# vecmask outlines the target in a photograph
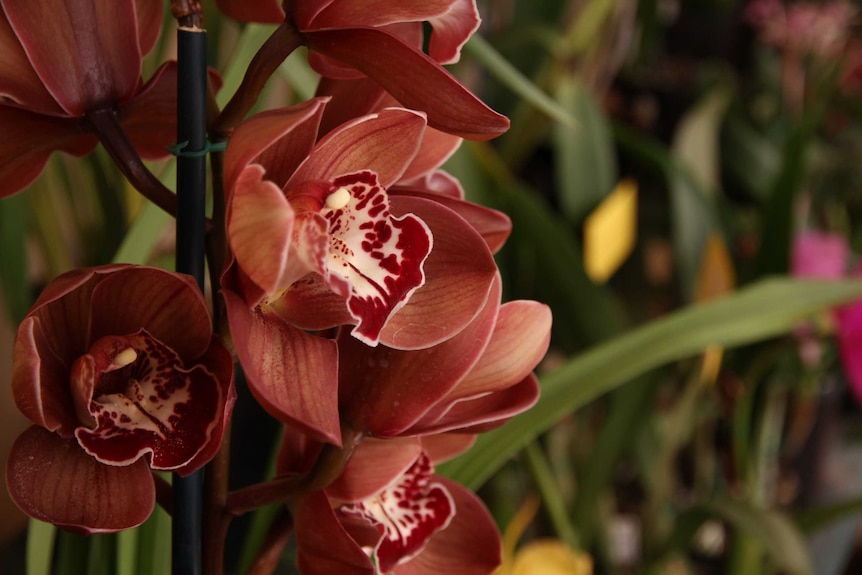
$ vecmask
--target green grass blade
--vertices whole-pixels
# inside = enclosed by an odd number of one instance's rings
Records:
[[[538,404],[503,427],[481,436],[469,453],[440,467],[442,473],[474,489],[478,487],[513,455],[563,417],[609,391],[661,365],[693,355],[712,345],[732,347],[777,336],[791,330],[799,321],[827,308],[860,297],[862,293],[862,281],[828,282],[796,281],[781,278],[762,281],[722,299],[688,307],[613,339],[574,358],[558,371],[542,378],[543,394]]]

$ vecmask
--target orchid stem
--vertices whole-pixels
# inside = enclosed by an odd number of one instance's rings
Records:
[[[89,124],[116,164],[131,184],[143,195],[163,210],[175,218],[177,214],[177,197],[171,190],[164,186],[152,172],[147,168],[123,129],[114,110],[107,108],[103,108],[86,114]]]
[[[327,444],[323,449],[311,471],[303,476],[281,476],[228,493],[227,508],[233,515],[240,515],[268,504],[288,502],[310,492],[325,488],[340,475],[364,437],[362,433],[347,429],[342,432],[342,448]]]
[[[204,287],[206,230],[206,155],[198,153],[206,149],[207,99],[206,31],[197,27],[179,27],[178,35],[177,141],[184,142],[189,153],[179,153],[177,163],[177,227],[176,270],[193,276],[202,292]],[[203,491],[203,472],[199,470],[186,477],[174,476],[174,506],[172,538],[172,575],[202,575]]]
[[[213,124],[211,132],[217,137],[227,137],[243,119],[255,104],[268,80],[286,58],[298,47],[303,43],[300,35],[291,22],[285,20],[264,43],[253,58],[238,89]]]

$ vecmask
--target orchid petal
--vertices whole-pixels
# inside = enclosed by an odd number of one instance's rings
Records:
[[[462,142],[462,138],[433,128],[429,128],[425,130],[420,149],[413,161],[401,177],[401,181],[407,181],[428,174],[441,165],[453,155]]]
[[[38,426],[32,426],[16,440],[11,450],[6,470],[6,480],[10,495],[17,505],[30,516],[80,533],[98,533],[113,532],[134,527],[144,522],[153,511],[155,500],[155,491],[150,469],[143,459],[129,466],[117,467],[104,465],[83,452],[73,440],[66,440]]]
[[[262,163],[266,170],[273,173],[267,177],[281,187],[288,174],[294,172],[297,166],[309,153],[315,141],[319,124],[327,98],[316,98],[295,106],[273,110],[254,115],[241,123],[231,136],[225,154],[225,186],[228,191],[232,190],[239,175],[250,162]],[[266,156],[270,161],[257,160],[268,148],[273,148],[272,152]]]
[[[277,298],[270,302],[270,307],[281,317],[293,325],[302,329],[317,331],[351,323],[353,319],[347,308],[346,303],[343,297],[333,292],[324,282],[323,277],[316,273],[312,273],[295,282]]]
[[[341,475],[325,489],[330,499],[348,502],[357,502],[379,493],[410,469],[422,452],[422,447],[418,437],[389,439],[365,438],[354,453]]]
[[[291,188],[308,181],[328,181],[343,175],[364,170],[374,171],[382,188],[387,188],[401,177],[419,150],[426,124],[424,116],[420,113],[402,108],[391,108],[355,120],[326,135],[315,147],[289,180],[286,187]]]
[[[163,18],[163,3],[150,0],[135,0],[136,19],[138,35],[138,41],[142,56],[148,54],[154,46],[160,34]]]
[[[219,403],[217,413],[218,418],[215,426],[211,431],[209,441],[192,460],[175,471],[182,476],[186,476],[211,461],[221,447],[225,429],[230,419],[236,399],[236,390],[234,384],[234,375],[235,369],[233,357],[221,341],[213,337],[210,347],[204,355],[197,360],[199,364],[205,366],[214,376],[219,385]]]
[[[460,58],[460,50],[466,42],[478,29],[481,22],[475,0],[450,0],[448,10],[438,17],[428,18],[433,29],[428,50],[430,56],[441,64],[451,64],[457,62]]]
[[[446,529],[456,514],[454,501],[447,489],[440,482],[432,482],[432,468],[430,460],[426,454],[420,454],[411,467],[392,485],[378,493],[359,502],[341,507],[341,513],[362,518],[374,525],[382,535],[374,551],[379,572],[388,573],[397,565],[406,562],[422,552],[428,542],[438,531]]]
[[[284,21],[285,15],[282,9],[282,3],[278,0],[261,0],[250,2],[247,0],[216,0],[216,3],[221,12],[233,19],[243,22],[251,22],[275,24],[279,24]]]
[[[173,470],[188,465],[209,442],[223,415],[224,393],[214,375],[201,365],[184,370],[181,358],[172,350],[143,330],[134,335],[105,337],[94,343],[89,353],[77,359],[72,368],[71,383],[76,404],[89,412],[93,428],[79,427],[75,434],[81,447],[100,462],[112,465],[128,465],[149,453],[150,468],[164,470]]]
[[[252,163],[239,175],[231,197],[227,225],[227,232],[237,263],[245,274],[268,295],[291,284],[295,277],[286,282],[282,281],[288,269],[290,240],[292,236],[295,217],[294,212],[281,190],[274,183],[263,179],[264,171],[261,166]]]
[[[18,409],[32,421],[51,431],[56,431],[66,437],[70,437],[79,424],[72,406],[72,399],[68,386],[68,375],[70,366],[61,361],[51,346],[55,343],[45,335],[39,317],[29,316],[20,324],[14,345],[13,360],[12,391]]]
[[[476,435],[469,433],[444,433],[440,434],[421,436],[421,447],[423,451],[427,453],[435,465],[449,460],[468,451],[476,443]]]
[[[455,431],[462,433],[482,433],[501,426],[513,417],[532,407],[539,400],[540,390],[538,380],[534,374],[530,374],[520,382],[503,390],[467,400],[460,400],[445,406],[442,414],[429,413],[414,428],[417,433],[430,433],[437,434]]]
[[[3,127],[3,136],[0,140],[0,179],[3,183],[0,198],[16,193],[30,185],[41,173],[51,154],[55,151],[64,151],[78,157],[88,154],[95,148],[98,142],[95,136],[82,131],[79,122],[73,119],[44,116],[13,107],[0,105],[0,123]]]
[[[420,219],[410,214],[391,218],[386,193],[373,172],[360,172],[336,178],[332,183],[333,192],[328,196],[321,214],[328,222],[328,233],[331,244],[323,269],[318,270],[331,288],[347,299],[347,307],[357,324],[351,334],[369,345],[376,345],[381,331],[389,318],[408,301],[411,295],[426,282],[422,266],[432,249],[432,236],[426,224]]]
[[[404,433],[454,387],[476,363],[490,338],[499,306],[500,282],[494,282],[494,286],[480,312],[472,322],[457,335],[440,344],[430,348],[412,351],[400,351],[381,346],[370,348],[350,337],[340,336],[339,341],[340,408],[346,423],[355,429],[368,432],[381,437],[393,437]]]
[[[389,0],[332,0],[327,6],[318,12],[306,27],[319,29],[324,28],[335,28],[353,26],[373,27],[402,22],[420,22],[445,14],[453,0],[400,0],[396,3]]]
[[[166,148],[176,140],[176,125],[177,63],[172,61],[162,65],[132,99],[120,107],[117,113],[124,130],[140,155],[144,158],[152,160],[166,157],[169,153]]]
[[[334,573],[341,575],[374,575],[375,571],[368,556],[346,531],[334,513],[327,498],[321,490],[302,497],[293,510],[294,522],[297,544],[297,565],[302,575],[330,575]]]
[[[440,204],[452,210],[464,219],[482,236],[492,253],[496,253],[505,243],[511,232],[512,226],[510,218],[504,213],[478,204],[447,196],[442,196],[435,193],[413,188],[403,188],[399,186],[389,190],[391,197],[404,196],[427,199]]]
[[[45,86],[66,113],[72,116],[80,116],[92,109],[126,101],[132,97],[138,87],[140,79],[141,53],[137,41],[129,41],[131,35],[137,36],[135,6],[131,0],[88,0],[51,3],[33,2],[4,2],[4,10],[30,61]]]
[[[454,400],[473,397],[502,390],[519,382],[535,368],[544,356],[549,346],[551,325],[551,312],[547,305],[536,302],[523,300],[505,303],[501,306],[492,337],[482,356],[476,365],[457,387],[447,396],[446,400]]]
[[[509,127],[509,119],[490,109],[434,60],[385,31],[371,28],[355,28],[304,32],[305,38],[311,48],[354,67],[379,83],[405,107],[426,111],[429,126],[469,139],[486,140],[504,133]]]
[[[386,92],[378,83],[364,76],[360,79],[344,80],[337,80],[322,76],[318,83],[316,95],[320,97],[330,97],[331,99],[327,105],[320,125],[319,132],[320,136],[324,136],[338,127],[359,117],[364,116],[379,108],[379,104],[385,99]]]
[[[61,115],[63,111],[47,90],[33,68],[21,44],[10,25],[4,11],[0,7],[0,101],[4,97],[34,112],[51,115]]]
[[[139,266],[130,266],[105,276],[94,289],[92,298],[100,303],[93,307],[90,323],[90,343],[104,336],[132,334],[144,326],[151,335],[185,359],[197,358],[209,348],[212,334],[211,320],[206,302],[193,278],[158,268]]]
[[[297,426],[316,439],[340,446],[341,440],[337,401],[338,379],[338,353],[335,342],[307,334],[287,324],[263,304],[251,311],[238,295],[228,290],[223,290],[236,352],[245,371],[251,391],[260,404],[275,418]]]
[[[426,283],[411,296],[410,303],[402,308],[390,318],[380,335],[381,344],[400,349],[420,349],[445,341],[461,331],[483,307],[498,270],[491,253],[482,237],[463,219],[454,212],[436,202],[414,197],[394,196],[391,199],[392,213],[396,215],[410,213],[421,219],[430,229],[435,240],[434,247],[424,265]]]
[[[502,553],[499,533],[493,519],[479,498],[467,489],[445,478],[437,477],[437,481],[448,491],[455,503],[456,515],[448,527],[436,533],[429,541],[423,552],[410,561],[393,569],[393,575],[433,575],[437,574],[458,575],[492,574],[501,563]]]

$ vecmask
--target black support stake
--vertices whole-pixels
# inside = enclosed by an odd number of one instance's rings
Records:
[[[178,93],[177,108],[178,134],[177,185],[177,218],[176,271],[193,276],[202,290],[204,285],[205,257],[206,152],[207,148],[206,125],[207,81],[206,50],[206,31],[196,28],[181,27],[178,31]],[[203,470],[186,477],[173,476],[174,501],[173,507],[172,560],[172,575],[202,575]]]

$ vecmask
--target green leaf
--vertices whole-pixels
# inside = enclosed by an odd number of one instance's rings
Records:
[[[30,518],[27,533],[26,553],[27,557],[26,563],[27,575],[50,575],[56,537],[57,529],[54,525]]]
[[[152,251],[167,226],[172,222],[173,218],[162,210],[150,202],[146,203],[132,224],[123,241],[113,256],[112,263],[125,263],[142,265],[149,263]],[[174,187],[176,175],[176,163],[172,162],[159,177],[160,181],[170,188]]]
[[[790,519],[778,511],[760,508],[753,505],[726,497],[719,497],[701,506],[708,512],[724,520],[735,528],[754,538],[761,543],[773,562],[784,572],[794,575],[810,575],[812,571],[811,561],[808,555],[805,541]]]
[[[720,124],[729,102],[730,93],[726,85],[711,91],[691,110],[682,119],[673,138],[672,155],[682,165],[686,166],[691,175],[700,185],[695,187],[689,185],[690,179],[682,177],[679,173],[670,173],[670,194],[672,206],[675,249],[683,293],[689,302],[694,299],[694,290],[700,265],[702,260],[707,238],[717,228],[714,204],[718,187],[719,157],[718,153]],[[709,197],[695,197],[704,191],[708,193]]]
[[[552,130],[555,158],[556,177],[559,203],[567,219],[577,225],[613,188],[617,179],[617,171],[615,155],[610,128],[601,109],[591,94],[572,76],[560,76],[556,91],[556,98],[560,105],[572,112],[579,124],[578,128],[574,130],[560,124],[554,124]]]
[[[537,405],[499,429],[482,435],[469,453],[440,467],[442,473],[472,488],[477,488],[512,456],[560,419],[607,392],[657,367],[698,353],[711,345],[731,347],[758,341],[788,332],[800,321],[833,306],[862,296],[862,281],[833,282],[800,281],[780,278],[761,281],[724,298],[691,306],[649,323],[579,355],[554,373],[542,377],[543,394]]]
[[[25,247],[25,240],[28,223],[27,201],[24,194],[19,194],[0,201],[0,286],[8,311],[8,315],[15,326],[25,317],[31,303],[28,282],[28,268]]]
[[[852,515],[859,514],[862,510],[862,495],[854,498],[818,508],[805,510],[797,514],[795,518],[798,527],[805,533],[812,533],[827,527]]]

